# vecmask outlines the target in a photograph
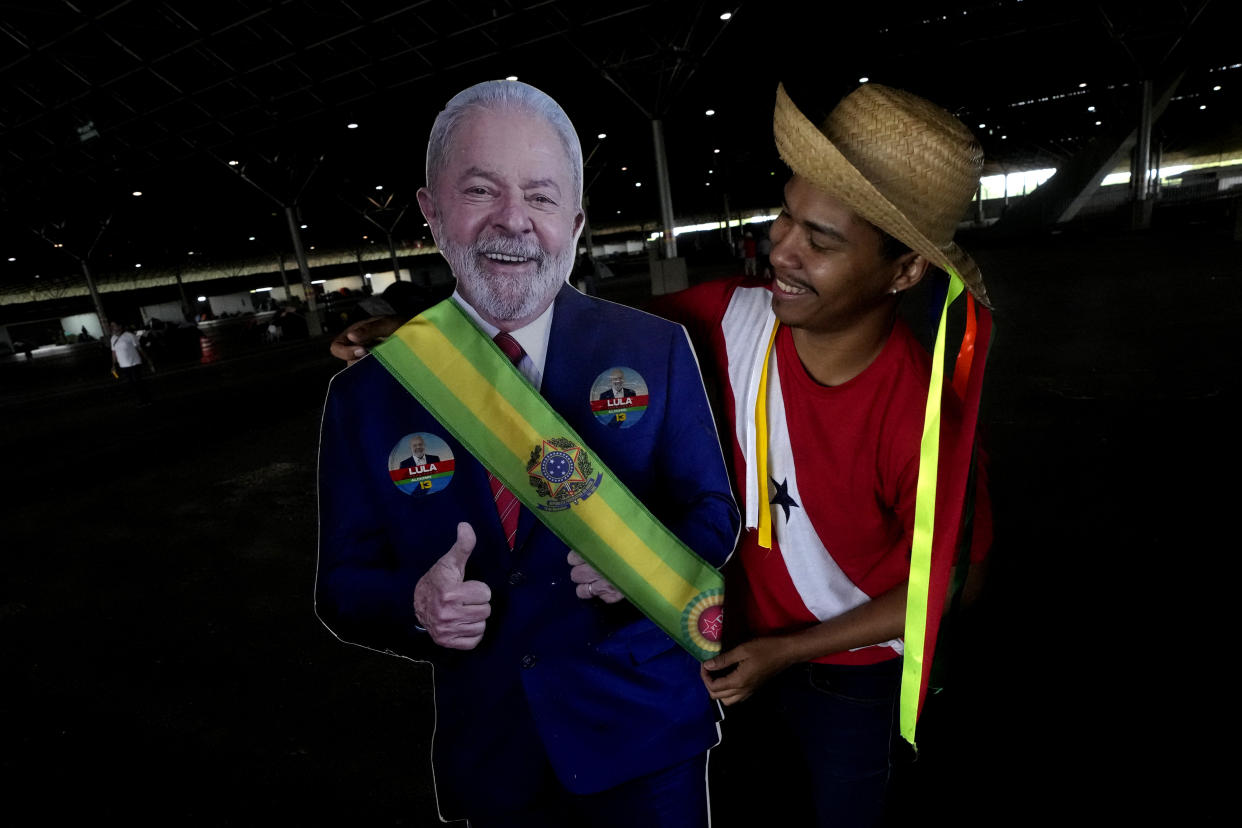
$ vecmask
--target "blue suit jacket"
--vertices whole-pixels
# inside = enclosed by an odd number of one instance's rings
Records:
[[[513,551],[504,540],[484,468],[373,359],[364,359],[333,378],[326,403],[320,446],[320,555],[316,594],[318,615],[342,640],[433,663],[437,708],[434,754],[438,798],[443,816],[457,816],[466,800],[486,810],[520,804],[535,791],[546,756],[562,784],[575,793],[594,793],[699,754],[717,742],[719,709],[706,695],[695,660],[626,601],[613,605],[579,599],[569,576],[566,546],[523,508]],[[739,519],[696,361],[682,327],[632,309],[590,298],[567,286],[557,296],[541,393],[587,444],[674,533],[705,559],[719,567],[734,547]],[[486,582],[492,590],[492,610],[482,642],[471,652],[441,649],[417,628],[411,599],[418,579],[454,544],[458,521],[470,522],[478,537],[465,577]],[[400,492],[388,474],[388,459],[407,434],[418,431],[441,435],[449,445],[456,468],[446,487],[423,498]],[[649,386],[650,405],[640,420],[622,430],[599,424],[590,406],[593,383],[603,371],[620,366],[640,374]]]

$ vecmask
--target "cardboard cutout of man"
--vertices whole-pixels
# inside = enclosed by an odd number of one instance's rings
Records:
[[[374,359],[361,359],[333,379],[326,402],[320,449],[320,548],[315,607],[320,618],[342,640],[433,664],[438,716],[432,755],[441,816],[469,818],[472,826],[530,825],[707,826],[706,752],[718,739],[718,712],[699,679],[698,664],[524,508],[509,546],[487,470]],[[595,453],[673,533],[703,558],[719,566],[733,548],[739,523],[712,417],[685,329],[647,314],[584,296],[566,284],[583,220],[581,151],[576,133],[558,104],[531,86],[503,81],[478,84],[454,97],[436,119],[427,151],[427,185],[417,195],[434,237],[458,280],[453,299],[489,337],[506,332],[522,347],[516,366]],[[436,435],[446,442],[457,465],[448,486],[426,497],[411,498],[392,483],[387,462],[399,439],[413,432]],[[630,365],[645,378],[651,401],[642,422],[627,430],[607,429],[594,417],[589,393],[601,371],[616,365]],[[601,330],[627,330],[627,338],[597,336]]]

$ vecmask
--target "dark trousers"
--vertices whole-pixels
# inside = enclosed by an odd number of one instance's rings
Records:
[[[134,366],[118,368],[118,374],[123,379],[140,403],[146,403],[150,401],[150,391],[143,379],[145,373],[147,369],[145,364],[139,364]]]
[[[586,826],[605,828],[708,828],[706,755],[704,754],[596,794],[576,795],[565,790],[547,768],[543,789],[536,802],[521,811],[472,815],[468,822],[470,828],[582,828]]]
[[[858,666],[800,664],[776,677],[749,699],[726,709],[722,744],[712,755],[713,828],[770,824],[846,828],[882,825],[892,768],[893,745],[897,735],[897,703],[902,661],[898,658],[874,665]]]

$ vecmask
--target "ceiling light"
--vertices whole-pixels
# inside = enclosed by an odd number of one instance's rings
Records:
[[[350,129],[357,129],[359,126],[359,124],[355,122],[352,122],[347,124],[347,128]]]
[[[717,149],[715,149],[712,151],[716,154],[720,153],[720,151],[717,147]]]
[[[205,296],[198,296],[197,299],[198,302],[203,302],[207,301],[207,297]]]
[[[143,264],[139,263],[135,263],[134,267],[137,268],[141,268]]]
[[[637,187],[641,187],[642,186],[642,182],[635,182],[635,186]]]
[[[628,167],[626,166],[622,166],[621,169],[621,171],[627,171],[628,169]]]
[[[606,133],[601,133],[597,134],[597,139],[602,140],[606,138]]]
[[[300,227],[302,229],[307,229],[309,225],[305,224],[301,224]]]
[[[517,81],[518,77],[515,75],[511,75],[506,77],[506,80],[511,81]]]
[[[1201,110],[1205,110],[1206,109],[1206,105],[1200,105],[1199,109]]]
[[[859,84],[860,83],[865,83],[869,82],[869,77],[867,76],[863,76],[858,79]]]
[[[1219,85],[1217,85],[1213,87],[1213,91],[1220,91],[1222,87]]]
[[[1094,106],[1088,106],[1087,109],[1088,112],[1094,112],[1096,111],[1096,107]]]
[[[377,190],[381,190],[383,189],[383,185],[378,185],[374,188]]]
[[[256,240],[256,237],[252,236],[251,236],[247,238],[250,240],[248,241],[252,241]]]
[[[141,196],[143,194],[142,191],[138,191],[136,190],[131,193],[132,196],[137,197]]]
[[[240,162],[236,160],[230,160],[229,162],[228,160],[228,165],[233,166],[237,166]]]
[[[984,123],[979,123],[978,126],[981,129],[986,128],[986,124]]]
[[[716,113],[714,109],[709,109],[704,113],[708,116],[712,116]]]
[[[10,262],[15,262],[17,258],[13,257],[9,257],[8,260]]]
[[[1097,126],[1102,124],[1102,121],[1097,120],[1096,122],[1095,120],[1095,125],[1097,125]]]
[[[725,12],[720,15],[720,20],[725,21],[731,19],[732,15],[730,12]]]
[[[1079,88],[1086,88],[1088,84],[1084,82],[1079,84]]]

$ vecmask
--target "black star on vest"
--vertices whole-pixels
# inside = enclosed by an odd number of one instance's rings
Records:
[[[800,508],[798,504],[793,499],[788,492],[788,485],[787,478],[785,482],[778,483],[774,478],[770,478],[774,489],[774,494],[770,502],[774,505],[780,505],[783,509],[786,522],[788,522],[790,515],[790,507]]]

